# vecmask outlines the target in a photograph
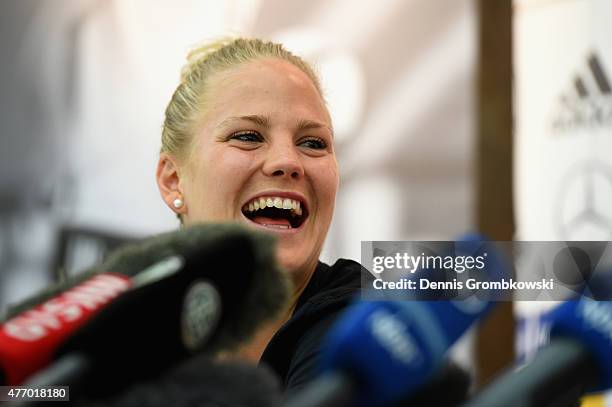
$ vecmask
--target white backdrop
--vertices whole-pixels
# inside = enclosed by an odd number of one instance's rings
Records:
[[[514,44],[515,102],[515,200],[517,240],[612,240],[612,116],[612,41],[612,3],[607,0],[573,0],[553,1],[521,0],[515,2]],[[537,317],[542,311],[554,305],[550,302],[516,303],[516,311],[522,325],[517,340],[519,353],[528,354],[534,349],[537,339],[542,337]],[[608,396],[607,405],[612,406],[612,396]]]

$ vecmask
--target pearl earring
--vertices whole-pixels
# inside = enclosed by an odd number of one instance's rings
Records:
[[[183,205],[183,201],[179,198],[178,198],[173,201],[173,206],[177,209],[181,208]]]

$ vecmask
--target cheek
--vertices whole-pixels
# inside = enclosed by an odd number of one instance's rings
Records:
[[[337,164],[334,158],[330,162],[323,165],[318,170],[317,174],[319,174],[320,180],[321,185],[325,192],[331,199],[335,199],[336,194],[339,184],[339,177]]]
[[[338,169],[335,159],[318,163],[312,167],[313,184],[315,185],[315,190],[320,206],[319,211],[326,213],[331,217],[335,203],[336,195],[339,183]]]
[[[249,152],[225,146],[221,146],[221,148],[211,149],[208,154],[202,156],[201,164],[199,170],[204,186],[210,186],[217,190],[223,190],[248,178],[252,172],[254,160]]]
[[[228,202],[231,208],[241,192],[252,173],[254,160],[247,152],[232,148],[223,148],[209,149],[206,154],[201,154],[197,164],[191,170],[193,175],[190,184],[190,194],[194,198],[194,204],[200,206],[204,213],[216,212],[223,208],[228,209]]]

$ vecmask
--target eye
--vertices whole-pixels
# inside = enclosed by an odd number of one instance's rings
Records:
[[[316,137],[311,137],[305,139],[301,141],[299,145],[308,148],[312,149],[321,150],[327,148],[327,144],[323,139]]]
[[[258,142],[262,141],[262,137],[259,133],[252,131],[242,131],[231,134],[228,139],[229,140],[235,140],[252,143]]]

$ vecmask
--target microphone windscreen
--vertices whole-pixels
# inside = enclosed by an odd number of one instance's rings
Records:
[[[210,355],[222,350],[230,350],[248,340],[263,322],[273,318],[283,309],[289,296],[289,277],[276,266],[273,241],[270,236],[230,224],[218,225],[206,224],[162,236],[146,245],[138,245],[125,248],[105,262],[103,266],[115,270],[120,270],[143,266],[142,257],[152,252],[155,259],[165,259],[134,278],[135,287],[112,302],[63,344],[56,354],[61,357],[76,353],[86,355],[93,365],[81,390],[86,394],[102,397],[120,391],[136,379],[146,379],[157,375],[196,352],[204,352]],[[158,275],[166,261],[176,253],[181,253],[182,266],[176,273],[141,284],[136,281],[146,281],[145,275]],[[213,290],[218,300],[210,301],[210,295],[202,296],[199,287],[203,284]],[[188,300],[196,287],[198,293],[194,300]]]
[[[289,299],[292,283],[287,273],[280,269],[276,262],[276,241],[273,235],[252,230],[235,223],[206,223],[185,228],[177,232],[166,233],[137,244],[126,246],[113,252],[100,267],[106,270],[113,270],[120,273],[135,269],[144,269],[155,262],[177,253],[188,254],[190,258],[202,263],[190,267],[197,269],[219,287],[222,301],[229,303],[236,314],[224,319],[223,327],[213,341],[207,345],[207,352],[211,353],[235,349],[254,333],[261,324],[277,316]]]
[[[203,356],[199,356],[191,359],[157,379],[138,383],[129,388],[119,395],[103,400],[82,400],[77,402],[76,406],[117,407],[196,407],[272,407],[279,406],[282,398],[280,384],[276,376],[269,370],[264,367],[237,361],[216,361]]]
[[[15,384],[47,365],[56,357],[75,349],[84,350],[100,357],[112,352],[103,349],[115,346],[121,355],[129,352],[124,346],[147,343],[157,336],[158,341],[176,334],[173,327],[181,322],[178,317],[186,283],[196,278],[210,279],[219,292],[224,310],[220,321],[221,327],[216,330],[206,349],[210,353],[220,350],[229,350],[239,345],[252,334],[261,323],[276,316],[287,302],[290,290],[290,278],[276,265],[274,239],[269,235],[249,230],[236,224],[202,224],[151,238],[144,241],[126,246],[112,253],[104,263],[92,268],[63,284],[55,285],[39,295],[23,302],[9,316],[8,323],[0,326],[6,328],[28,322],[27,326],[49,334],[43,338],[45,343],[28,341],[14,345],[14,339],[0,340],[0,370]],[[140,287],[157,266],[177,256],[184,260],[184,270],[159,282]],[[109,284],[110,279],[124,282],[125,289],[119,290]],[[88,310],[92,298],[96,300],[95,313]]]

